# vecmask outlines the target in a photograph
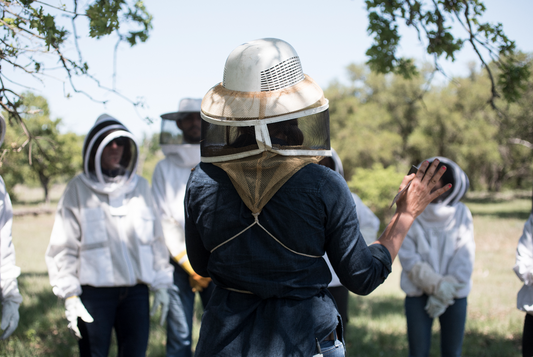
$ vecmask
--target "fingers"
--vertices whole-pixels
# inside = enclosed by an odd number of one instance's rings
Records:
[[[423,178],[426,177],[426,171],[428,170],[429,162],[429,161],[425,160],[420,166],[416,174],[416,176],[421,182]],[[438,160],[434,160],[434,162],[436,161]]]
[[[446,166],[442,166],[438,171],[437,168],[440,163],[439,159],[435,159],[432,163],[427,170],[428,171],[424,170],[425,171],[425,175],[422,180],[428,182],[427,184],[431,187],[431,188],[435,186],[442,176],[446,170]],[[427,161],[424,163],[428,163]]]
[[[95,320],[93,318],[85,308],[84,311],[80,311],[80,313],[79,315],[82,320],[87,323],[91,323]]]
[[[159,303],[155,301],[154,302],[151,309],[150,314],[150,316],[154,316],[157,311],[158,307],[159,307]]]
[[[453,184],[449,184],[433,192],[430,196],[430,200],[432,201],[442,194],[451,189],[452,185]],[[445,171],[443,170],[438,170],[441,171]]]
[[[4,331],[0,339],[3,340],[7,339],[15,330],[17,326],[17,324],[12,321],[5,329],[3,329]]]
[[[400,192],[407,184],[413,180],[416,176],[415,174],[405,175],[401,183],[398,191]]]
[[[68,325],[68,327],[73,336],[78,340],[82,339],[82,337],[76,322],[70,322]]]
[[[160,321],[160,326],[163,326],[168,314],[169,306],[164,304],[162,307]]]

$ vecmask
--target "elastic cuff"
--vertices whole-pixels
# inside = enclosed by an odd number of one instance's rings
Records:
[[[392,259],[390,253],[386,247],[380,244],[372,244],[368,246],[374,258],[380,261],[382,264],[385,270],[383,278],[386,278],[392,271]]]

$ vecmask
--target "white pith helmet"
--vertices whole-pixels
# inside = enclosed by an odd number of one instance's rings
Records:
[[[195,112],[200,112],[201,108],[201,98],[184,98],[180,100],[178,107],[178,111],[164,114],[161,115],[161,118],[165,120],[178,120],[182,118],[184,114]]]
[[[303,72],[298,54],[292,46],[283,40],[271,38],[266,38],[245,43],[233,50],[227,58],[224,70],[223,82],[210,89],[203,99],[201,107],[201,117],[212,126],[249,127],[254,129],[256,145],[245,152],[241,150],[225,153],[218,149],[222,146],[231,144],[228,140],[221,142],[221,136],[238,135],[235,133],[211,133],[211,138],[216,137],[217,144],[209,145],[210,131],[216,131],[209,126],[202,134],[202,162],[212,162],[230,160],[258,154],[264,151],[274,151],[280,155],[330,156],[328,101],[319,85]],[[287,148],[273,146],[267,125],[297,119],[295,126],[303,132],[304,142]],[[321,123],[313,126],[314,133],[306,134],[305,127],[311,125],[305,122],[316,121]],[[318,136],[316,131],[323,131]],[[313,119],[303,120],[307,117]]]
[[[178,111],[164,114],[161,115],[162,121],[161,119],[160,146],[165,154],[174,153],[182,147],[190,144],[199,145],[199,138],[191,138],[179,128],[179,122],[185,119],[192,114],[200,115],[202,98],[182,98],[179,103],[178,107]],[[194,150],[198,150],[197,146]]]

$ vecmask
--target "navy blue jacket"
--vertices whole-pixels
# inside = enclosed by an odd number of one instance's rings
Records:
[[[354,201],[343,178],[332,170],[316,164],[306,165],[287,181],[264,207],[258,218],[261,228],[245,205],[225,172],[212,164],[200,163],[190,176],[185,199],[186,217],[186,239],[188,256],[194,271],[203,276],[210,276],[217,287],[203,316],[200,337],[195,356],[312,356],[315,352],[316,340],[321,341],[334,330],[338,323],[338,314],[333,300],[326,288],[331,279],[331,274],[322,256],[326,252],[343,285],[356,294],[367,295],[382,283],[391,271],[391,258],[387,249],[380,245],[367,246],[360,232]]]

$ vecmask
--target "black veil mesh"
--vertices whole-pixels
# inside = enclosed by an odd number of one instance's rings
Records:
[[[276,150],[294,150],[301,151],[301,154],[295,153],[290,155],[306,155],[305,151],[330,150],[329,110],[299,118],[267,124],[273,149]],[[256,139],[255,130],[255,126],[231,126],[212,124],[202,119],[202,132],[201,149],[202,157],[216,157],[242,153],[259,149]]]

